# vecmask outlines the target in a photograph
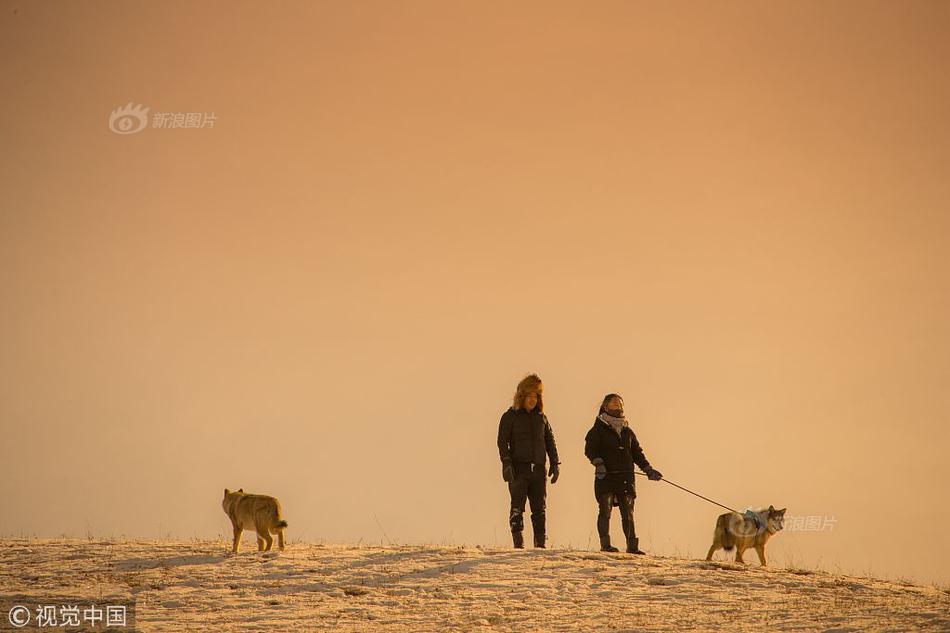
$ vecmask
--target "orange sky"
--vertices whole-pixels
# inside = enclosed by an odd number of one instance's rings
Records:
[[[497,423],[519,378],[534,370],[546,381],[545,403],[562,455],[562,479],[548,491],[549,533],[553,546],[596,547],[592,468],[583,456],[583,437],[605,392],[619,391],[648,458],[670,479],[737,508],[774,504],[792,515],[834,517],[833,531],[787,531],[769,545],[773,562],[950,582],[946,499],[950,360],[948,171],[950,167],[950,4],[943,2],[638,3],[324,2],[279,3],[3,3],[0,18],[0,415],[7,453],[0,462],[0,534],[212,537],[230,532],[219,502],[224,486],[279,496],[292,541],[507,544],[507,498],[495,446]],[[663,483],[639,481],[636,514],[642,547],[657,554],[705,556],[719,509]],[[109,113],[130,101],[158,112],[215,113],[214,129],[148,129],[126,136],[109,131]]]

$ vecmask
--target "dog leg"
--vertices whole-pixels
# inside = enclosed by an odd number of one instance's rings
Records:
[[[263,551],[264,547],[264,540],[260,535],[260,533],[258,533],[257,538],[258,551]]]
[[[268,530],[264,530],[263,535],[264,541],[266,545],[263,551],[270,551],[272,547],[273,542],[273,538],[270,534]]]
[[[742,559],[743,548],[740,548],[737,544],[736,549],[735,563],[736,562],[741,564],[745,564],[743,558]]]
[[[278,546],[281,551],[285,550],[284,534],[282,528],[277,531],[278,542]]]
[[[759,558],[760,562],[763,567],[767,565],[765,553],[765,545],[757,545],[755,548]]]
[[[239,546],[243,530],[239,527],[235,526],[233,529],[233,540],[232,553],[237,553]]]

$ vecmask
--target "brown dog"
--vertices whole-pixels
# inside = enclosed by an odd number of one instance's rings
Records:
[[[711,560],[714,552],[720,548],[729,551],[736,547],[735,561],[744,564],[742,554],[746,549],[755,548],[762,566],[766,566],[765,546],[771,536],[783,529],[786,509],[776,510],[771,504],[767,509],[749,510],[744,514],[733,512],[723,514],[718,517],[714,533],[714,539],[705,560]]]
[[[271,531],[278,536],[278,546],[280,550],[284,550],[284,540],[283,529],[289,525],[282,519],[280,505],[277,499],[271,496],[244,493],[243,489],[233,492],[226,488],[222,505],[223,509],[230,519],[233,527],[233,552],[237,553],[243,530],[247,529],[256,531],[259,551],[270,551],[273,541]]]

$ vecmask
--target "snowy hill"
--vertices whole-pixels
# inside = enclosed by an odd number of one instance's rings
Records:
[[[285,552],[258,553],[251,539],[246,539],[238,556],[228,554],[228,541],[150,541],[35,539],[1,539],[0,544],[0,594],[20,594],[48,602],[60,595],[95,599],[114,595],[135,596],[138,631],[254,630],[418,631],[765,630],[950,630],[950,588],[908,584],[804,570],[739,566],[729,563],[572,550],[515,550],[474,547],[398,546],[354,546],[289,543]],[[0,629],[9,625],[5,608]]]

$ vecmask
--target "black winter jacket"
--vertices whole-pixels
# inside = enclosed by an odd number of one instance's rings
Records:
[[[592,463],[597,457],[603,459],[608,475],[602,481],[606,484],[625,484],[624,488],[634,488],[634,465],[638,466],[647,473],[653,468],[645,456],[633,430],[628,426],[623,428],[619,436],[608,424],[596,417],[593,425],[586,435],[585,444],[585,454]]]
[[[497,444],[502,462],[509,460],[515,463],[526,462],[545,465],[545,456],[549,457],[552,465],[559,464],[558,455],[552,429],[546,415],[535,408],[530,411],[510,407],[500,418]]]

